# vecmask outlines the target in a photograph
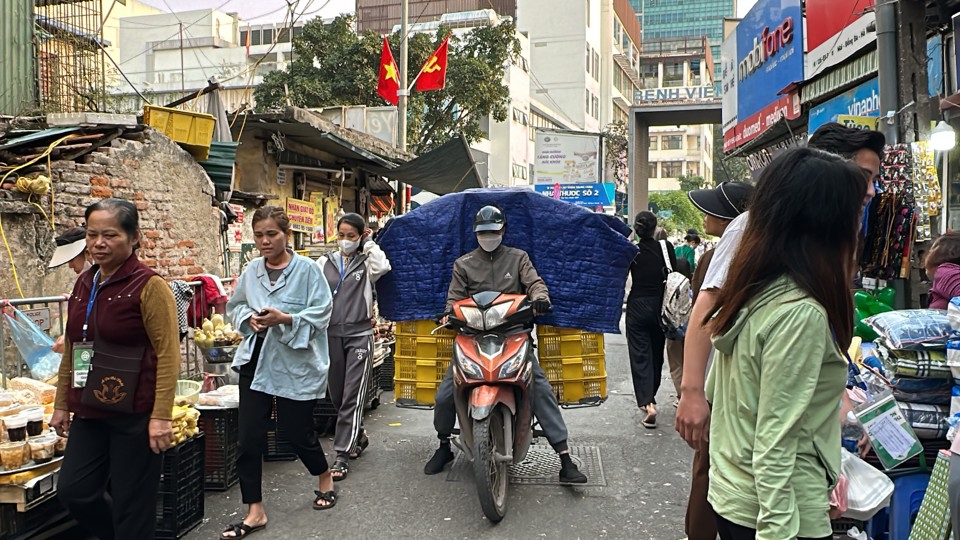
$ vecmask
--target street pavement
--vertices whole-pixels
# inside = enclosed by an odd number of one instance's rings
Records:
[[[264,463],[264,497],[270,525],[254,537],[281,540],[325,538],[510,539],[632,539],[677,540],[684,537],[683,526],[692,452],[673,430],[675,392],[665,363],[659,399],[658,429],[644,430],[634,398],[624,335],[606,335],[606,344],[609,398],[601,407],[563,411],[570,433],[570,446],[598,447],[605,481],[603,486],[510,485],[507,516],[495,526],[484,518],[471,476],[450,482],[447,473],[426,477],[421,470],[438,442],[432,427],[432,412],[396,408],[391,392],[383,394],[381,407],[368,413],[365,421],[371,444],[360,459],[352,462],[349,478],[337,483],[340,498],[335,509],[317,512],[310,507],[316,485],[299,462]],[[204,522],[186,536],[186,540],[215,539],[226,524],[240,521],[244,515],[238,485],[225,493],[207,492]],[[322,441],[332,464],[332,439]]]

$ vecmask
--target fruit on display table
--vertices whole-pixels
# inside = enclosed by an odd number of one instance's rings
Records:
[[[229,323],[225,323],[224,318],[222,314],[213,313],[209,318],[205,318],[200,327],[194,330],[194,341],[197,346],[201,348],[226,347],[234,346],[238,344],[242,341],[242,337]]]
[[[198,434],[199,430],[197,422],[201,413],[196,409],[189,406],[174,406],[173,411],[173,424],[174,442],[173,446],[180,444],[186,440]]]

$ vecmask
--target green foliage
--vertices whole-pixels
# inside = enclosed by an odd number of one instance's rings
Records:
[[[705,186],[706,181],[702,176],[694,175],[683,175],[678,178],[680,189],[683,193],[699,189]]]
[[[413,92],[408,102],[408,147],[418,154],[440,145],[461,131],[471,143],[488,135],[479,127],[482,120],[491,114],[495,121],[506,121],[510,108],[509,88],[502,83],[505,69],[520,57],[520,45],[513,22],[505,22],[495,26],[478,27],[461,36],[450,36],[446,88],[437,91]],[[321,107],[343,105],[383,106],[387,104],[376,92],[382,37],[371,31],[358,35],[353,31],[353,16],[340,16],[327,25],[319,17],[308,22],[293,44],[293,59],[287,70],[269,73],[255,91],[258,110],[278,109],[289,104],[304,107]],[[409,83],[449,31],[449,27],[440,27],[435,35],[415,34],[409,38]],[[389,37],[393,56],[399,60],[400,33]]]
[[[614,181],[619,187],[625,185],[628,166],[628,134],[626,124],[622,121],[617,121],[607,125],[603,132],[603,143],[605,150],[605,159],[607,169],[613,173]]]
[[[715,126],[714,131],[714,146],[713,150],[714,162],[713,172],[715,185],[727,181],[747,182],[752,183],[752,179],[749,167],[746,158],[724,158],[723,145],[723,136],[720,126]]]
[[[665,229],[670,235],[693,228],[701,231],[703,223],[703,216],[689,200],[684,191],[671,191],[667,192],[654,192],[650,194],[650,201],[656,203],[660,210],[658,218],[658,225]],[[663,217],[664,210],[672,212],[671,217]]]

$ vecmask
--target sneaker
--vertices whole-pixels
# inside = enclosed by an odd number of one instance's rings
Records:
[[[563,464],[559,473],[559,479],[561,483],[578,484],[582,484],[587,482],[588,478],[579,470],[575,464],[571,462],[572,463]]]
[[[429,461],[425,464],[424,471],[425,475],[434,475],[443,471],[447,464],[454,460],[454,456],[449,443],[445,444],[441,444]]]

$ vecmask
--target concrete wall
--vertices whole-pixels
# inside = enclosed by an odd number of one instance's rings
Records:
[[[54,219],[58,231],[82,224],[85,207],[105,197],[117,197],[135,201],[140,213],[142,246],[138,253],[142,261],[166,277],[183,276],[207,272],[219,274],[220,256],[219,211],[212,206],[213,186],[206,174],[190,155],[173,142],[152,129],[148,129],[135,140],[119,138],[98,151],[73,161],[54,161],[52,165],[55,204]],[[51,228],[40,214],[21,202],[0,202],[3,224],[25,297],[56,295],[69,292],[76,277],[66,266],[47,272],[46,266],[55,248]],[[0,298],[18,298],[9,258],[5,250],[0,250]],[[43,205],[49,212],[49,202]]]

